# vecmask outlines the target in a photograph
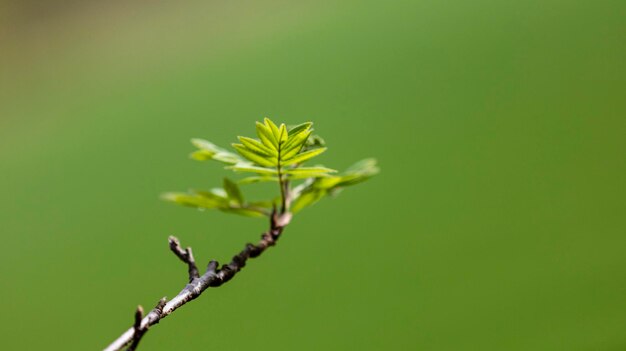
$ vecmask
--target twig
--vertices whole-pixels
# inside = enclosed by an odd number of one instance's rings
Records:
[[[135,351],[141,339],[147,330],[147,328],[142,330],[141,323],[143,316],[143,308],[140,304],[137,308],[135,315],[135,322],[133,327],[134,333],[132,344],[129,346],[128,351]]]
[[[171,235],[168,239],[170,248],[173,253],[182,261],[188,265],[189,282],[191,283],[193,280],[199,277],[199,273],[193,255],[191,247],[187,247],[184,251],[182,248],[178,239]]]
[[[143,318],[143,308],[140,304],[137,308],[135,315],[135,322],[133,326],[134,333],[131,344],[126,351],[135,351],[140,341],[143,336],[147,331],[149,327],[148,323],[144,325],[142,324]],[[162,298],[157,304],[154,309],[150,312],[148,316],[153,315],[160,316],[164,307],[166,304],[166,299]]]
[[[223,265],[218,269],[218,261],[210,261],[204,274],[200,276],[194,260],[191,248],[187,248],[183,250],[178,239],[172,236],[169,239],[170,248],[178,258],[188,265],[189,283],[172,299],[166,303],[164,297],[150,313],[142,318],[143,310],[140,305],[135,314],[135,324],[107,347],[103,351],[118,351],[123,349],[126,345],[131,344],[127,350],[135,350],[139,342],[150,326],[156,324],[180,307],[201,295],[208,287],[218,287],[232,279],[245,265],[248,259],[257,257],[269,247],[275,245],[284,228],[291,221],[291,212],[286,212],[278,215],[275,209],[270,218],[270,229],[262,234],[261,238],[256,245],[248,243],[244,249],[232,258],[231,262]]]

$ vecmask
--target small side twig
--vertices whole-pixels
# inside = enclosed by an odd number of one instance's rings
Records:
[[[139,305],[135,313],[135,319],[133,327],[134,333],[131,344],[126,351],[133,351],[137,348],[140,341],[143,336],[148,330],[150,323],[143,323],[143,307]],[[153,310],[149,313],[148,318],[152,315],[156,317],[156,324],[161,317],[163,308],[166,304],[166,298],[162,298],[157,304]]]
[[[135,322],[133,327],[134,329],[134,335],[133,340],[127,351],[134,351],[137,347],[141,339],[147,330],[141,327],[141,322],[143,318],[143,308],[140,304],[137,308],[135,315]]]
[[[199,277],[199,274],[192,251],[191,247],[187,247],[187,248],[183,250],[178,239],[171,235],[168,239],[170,248],[173,253],[182,261],[188,265],[189,282],[191,283],[193,280]]]

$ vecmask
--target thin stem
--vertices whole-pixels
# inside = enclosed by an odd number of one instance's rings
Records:
[[[281,154],[282,144],[279,137],[278,146],[277,169],[279,182],[279,186],[281,195],[281,206],[280,213],[283,214],[287,211],[287,207],[288,185],[288,181],[283,178],[281,166]]]
[[[292,193],[291,195],[290,183],[288,179],[286,179],[283,184],[284,190],[284,209],[282,213],[284,214],[288,209],[290,205],[291,199]]]
[[[281,195],[281,206],[280,213],[283,214],[286,212],[287,202],[286,200],[287,196],[287,190],[285,186],[287,182],[286,180],[283,180],[280,168],[280,164],[278,167],[279,184]]]

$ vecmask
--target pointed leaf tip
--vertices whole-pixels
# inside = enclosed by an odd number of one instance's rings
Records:
[[[270,149],[277,151],[278,149],[278,142],[270,128],[266,125],[260,122],[256,122],[256,131],[259,138],[264,145]]]
[[[284,144],[288,139],[288,132],[285,124],[283,123],[282,123],[279,128],[277,138],[279,142],[279,144]]]
[[[240,155],[251,161],[256,164],[267,167],[276,167],[277,161],[275,157],[267,156],[263,154],[260,154],[251,150],[247,148],[242,144],[237,144],[233,143],[232,145]]]
[[[306,122],[301,124],[300,124],[293,127],[289,129],[288,133],[290,138],[295,135],[302,132],[310,130],[313,124],[312,122]]]
[[[256,166],[249,163],[239,163],[232,166],[228,166],[225,168],[238,172],[248,172],[266,175],[277,175],[278,173],[275,168],[269,168]]]
[[[247,137],[242,136],[238,136],[238,138],[243,145],[250,150],[263,155],[268,156],[277,156],[277,151],[272,148],[268,147],[258,140]]]
[[[297,154],[294,156],[290,158],[283,161],[282,165],[289,165],[302,163],[310,159],[319,155],[327,150],[327,148],[316,148],[318,149],[314,149]]]

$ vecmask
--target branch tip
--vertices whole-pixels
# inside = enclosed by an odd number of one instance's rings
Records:
[[[176,237],[172,236],[168,238],[170,250],[182,261],[188,265],[189,282],[193,281],[194,279],[199,278],[199,273],[195,261],[191,247],[184,249],[181,247],[180,242]]]
[[[213,260],[212,260],[208,263],[207,268],[207,272],[216,272],[217,268],[219,264],[217,261]]]
[[[138,306],[135,313],[135,321],[134,325],[135,333],[137,333],[140,331],[141,327],[141,320],[143,319],[143,315],[144,311],[142,306],[140,305],[138,305]]]
[[[135,314],[135,319],[133,327],[134,332],[131,345],[128,347],[127,351],[135,351],[141,339],[147,330],[147,326],[143,329],[141,325],[143,317],[144,311],[142,306],[138,304]]]
[[[169,244],[171,249],[173,250],[176,247],[180,246],[180,243],[178,238],[174,236],[169,236],[168,239]]]

